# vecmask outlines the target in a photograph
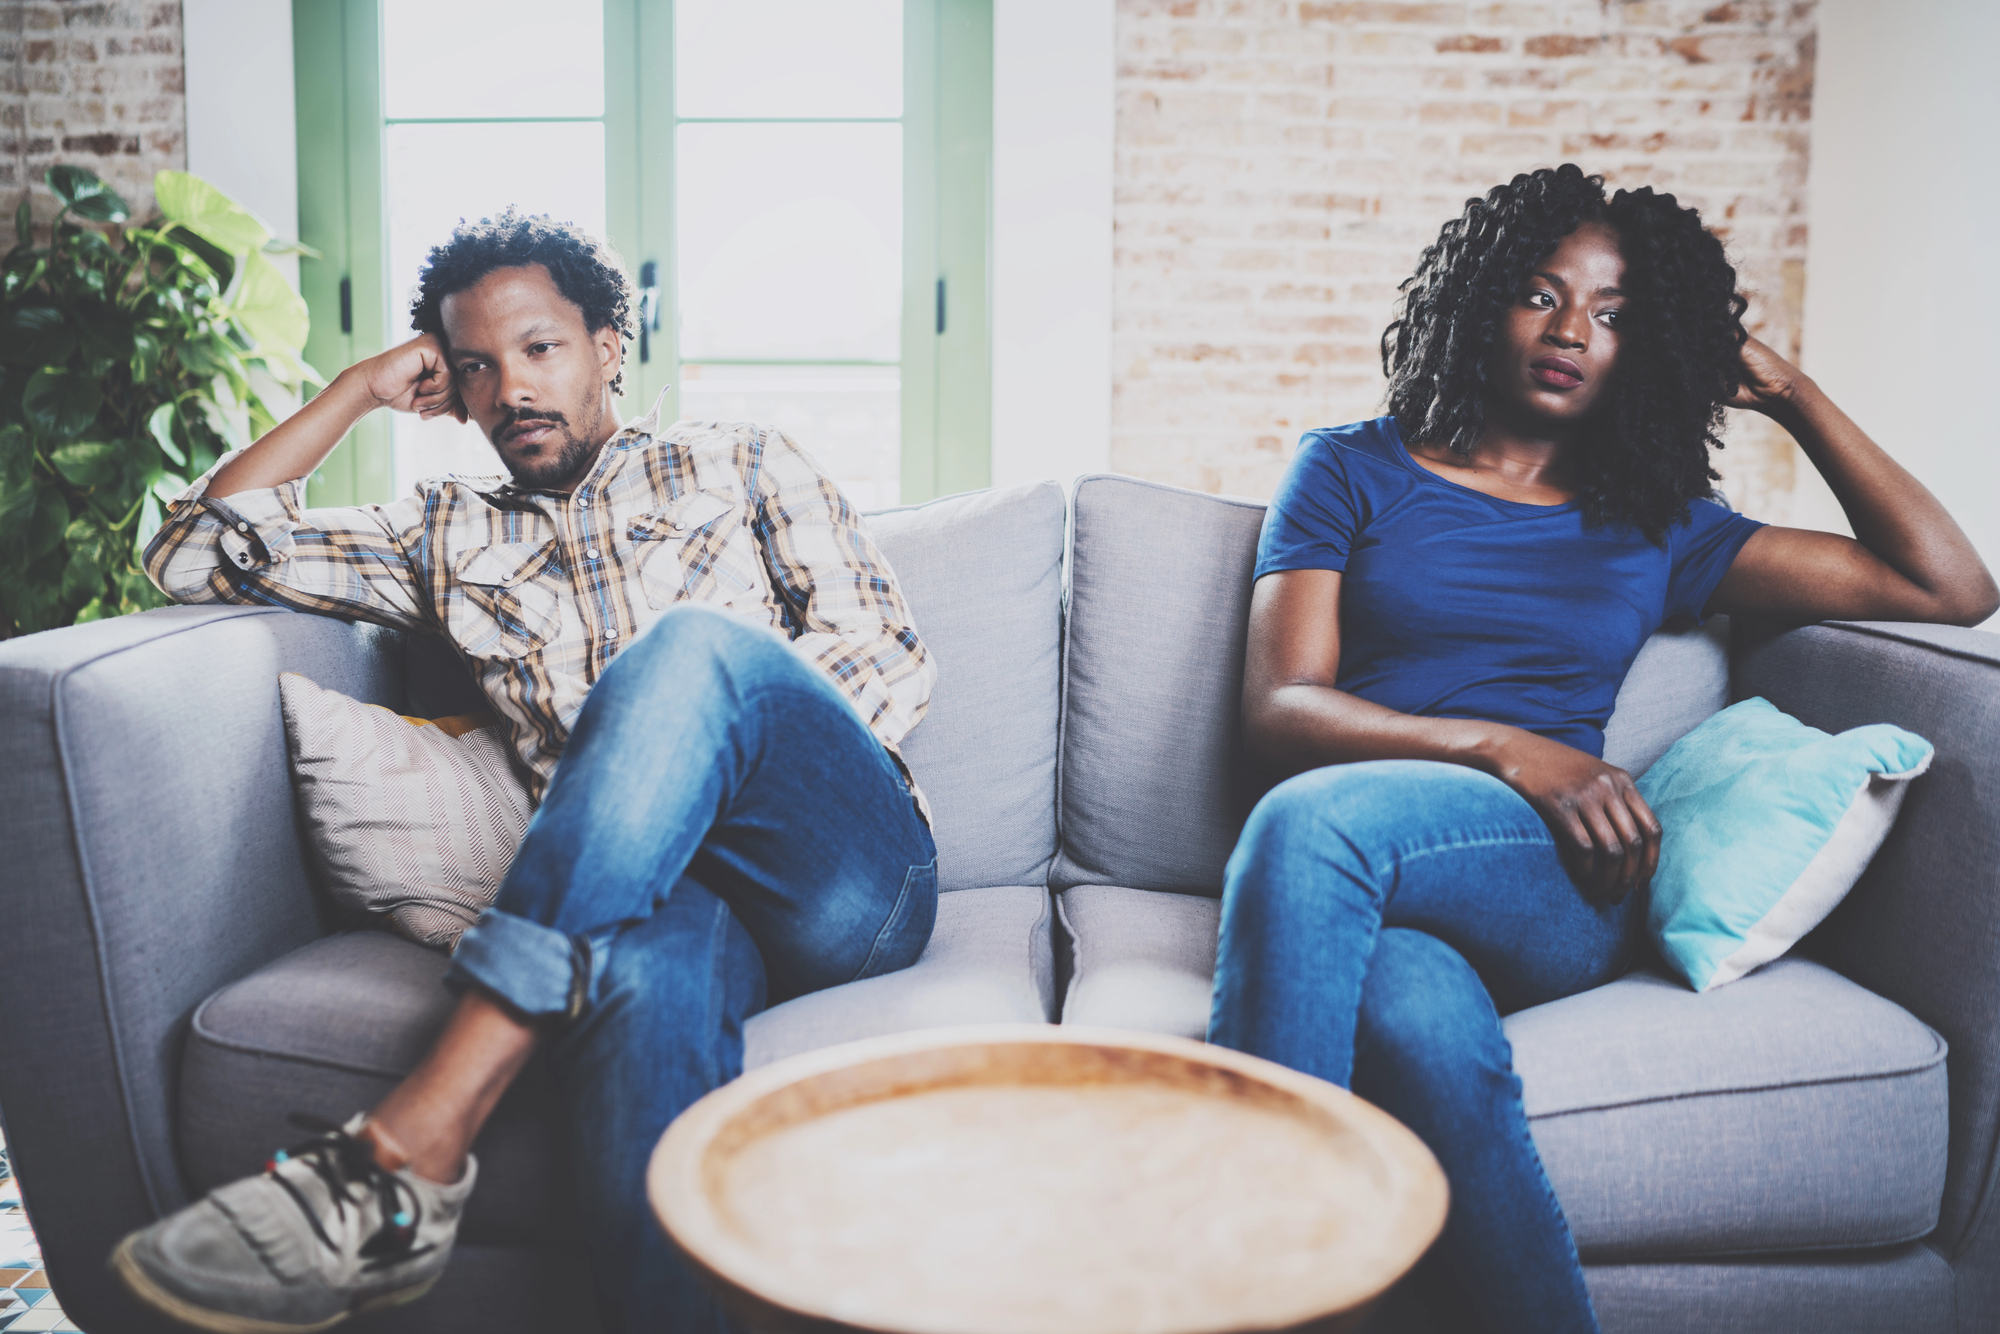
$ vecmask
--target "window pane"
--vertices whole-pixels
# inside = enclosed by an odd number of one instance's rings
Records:
[[[566,0],[560,5],[544,0],[384,0],[385,105],[387,118],[599,116],[603,114],[604,58],[601,0]]]
[[[424,256],[461,220],[493,216],[509,205],[576,224],[595,237],[606,236],[603,128],[600,122],[570,124],[390,125],[385,133],[390,298],[388,336],[392,344],[410,337],[408,306]],[[424,424],[401,412],[392,417],[397,494],[405,494],[412,481],[450,471],[490,474],[502,470],[479,428],[443,419]],[[539,164],[533,173],[519,170],[522,161]]]
[[[902,168],[900,124],[773,125],[697,124],[679,126],[678,230],[682,355],[690,359],[830,359],[894,361],[900,358]]]
[[[689,118],[898,117],[902,114],[902,0],[680,0],[676,7],[675,64],[678,115]]]
[[[900,378],[896,367],[728,366],[682,365],[679,397],[682,417],[694,420],[748,420],[777,426],[817,460],[839,484],[852,504],[866,511],[900,504]]]

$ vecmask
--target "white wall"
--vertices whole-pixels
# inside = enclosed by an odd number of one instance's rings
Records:
[[[997,486],[1052,476],[1063,482],[1108,467],[1111,406],[1113,80],[1115,68],[1115,9],[1113,0],[997,0],[994,7],[993,364],[992,477]]]
[[[1990,53],[2000,45],[2000,6],[1989,0],[1923,0],[1895,5],[1874,0],[1820,0],[1809,203],[1810,226],[1802,365],[1839,404],[1948,505],[1993,569],[2000,570],[2000,419],[1987,396],[2000,364],[2000,85],[1992,75]],[[1797,523],[1846,531],[1835,504],[1809,464],[1800,458]]]
[[[283,0],[183,0],[188,170],[216,185],[259,216],[282,238],[295,239],[298,233],[294,71],[290,5]],[[286,256],[283,261],[296,284],[296,260]]]

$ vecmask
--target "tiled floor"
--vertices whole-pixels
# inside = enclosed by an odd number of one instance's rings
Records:
[[[21,1204],[19,1188],[12,1176],[4,1139],[0,1137],[0,1330],[10,1334],[25,1334],[30,1331],[75,1331],[80,1328],[64,1316],[60,1304],[48,1285],[37,1244]]]

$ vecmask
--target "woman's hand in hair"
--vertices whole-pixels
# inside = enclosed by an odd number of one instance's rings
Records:
[[[1750,337],[1741,348],[1741,378],[1737,391],[1727,402],[1727,406],[1772,414],[1791,401],[1802,376],[1798,368],[1760,340]]]
[[[1776,526],[1760,529],[1743,545],[1709,603],[1710,612],[1766,614],[1803,621],[1830,619],[1913,621],[1976,626],[2000,608],[2000,587],[1946,506],[1864,432],[1813,380],[1756,339],[1742,347],[1743,384],[1728,405],[1761,412],[1786,428],[1818,470],[1842,507],[1855,536]],[[1977,504],[1977,496],[1966,496],[1957,503]]]
[[[1565,859],[1588,898],[1597,903],[1619,903],[1633,890],[1647,886],[1659,862],[1662,828],[1628,773],[1574,748],[1519,729],[1507,728],[1493,749],[1496,775],[1529,802],[1548,825]]]

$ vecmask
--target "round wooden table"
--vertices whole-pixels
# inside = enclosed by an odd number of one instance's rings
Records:
[[[896,1334],[1189,1334],[1357,1327],[1369,1308],[1426,1250],[1443,1226],[1448,1194],[1441,1170],[1419,1139],[1384,1113],[1335,1086],[1256,1058],[1182,1039],[1129,1032],[1035,1025],[919,1031],[816,1051],[754,1071],[696,1103],[664,1135],[648,1168],[649,1198],[665,1229],[738,1317],[754,1330],[856,1329]]]

